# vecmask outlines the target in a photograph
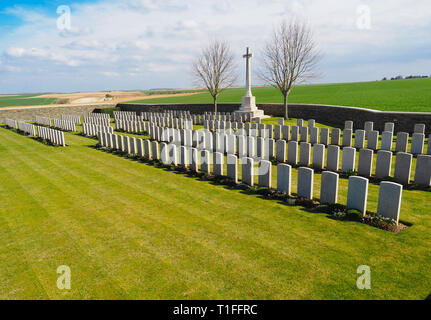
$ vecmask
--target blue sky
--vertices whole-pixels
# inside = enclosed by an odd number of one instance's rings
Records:
[[[189,64],[207,42],[214,38],[225,39],[230,43],[240,72],[239,85],[244,81],[244,63],[242,56],[246,46],[250,46],[255,55],[252,62],[253,69],[261,68],[261,52],[274,27],[282,21],[297,17],[307,21],[314,30],[315,38],[323,55],[319,70],[322,76],[314,81],[318,83],[364,81],[399,75],[424,74],[431,75],[431,0],[416,0],[410,3],[403,0],[349,0],[343,1],[323,0],[169,0],[31,1],[0,1],[0,93],[41,92],[63,92],[126,89],[169,88],[189,88],[193,86]],[[58,28],[58,6],[68,6],[70,10],[70,28]],[[254,72],[253,84],[262,84]]]

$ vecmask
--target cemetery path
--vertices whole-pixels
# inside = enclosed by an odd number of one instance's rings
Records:
[[[402,219],[414,223],[412,227],[396,235],[361,224],[331,220],[324,214],[311,213],[299,207],[291,207],[189,177],[94,149],[95,140],[66,133],[67,148],[53,148],[10,131],[0,128],[0,189],[2,195],[0,241],[0,297],[8,299],[31,298],[68,299],[128,298],[133,299],[374,299],[426,298],[431,286],[431,274],[428,268],[431,262],[431,216],[429,212],[429,192],[409,191],[404,194]],[[370,265],[372,274],[372,290],[356,290],[357,269],[358,265]],[[72,273],[71,290],[61,291],[56,287],[59,265],[69,265]],[[376,206],[376,186],[370,186],[369,207]],[[320,176],[316,175],[315,189],[319,190]],[[340,181],[340,189],[346,188],[346,181]],[[292,183],[296,182],[296,171]]]

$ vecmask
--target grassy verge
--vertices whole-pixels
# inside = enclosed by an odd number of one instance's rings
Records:
[[[294,89],[289,97],[289,103],[298,103],[321,104],[361,107],[385,111],[431,112],[431,78],[427,79],[416,79],[389,81],[383,81],[352,83],[309,85],[299,86]],[[212,103],[212,99],[208,93],[180,97],[158,98],[146,100],[138,100],[134,103],[146,103],[150,104],[167,103]],[[257,87],[253,89],[253,93],[256,97],[257,103],[283,103],[282,95],[276,89],[268,87]],[[233,88],[225,91],[219,96],[219,103],[228,102],[236,103],[240,102],[244,92],[244,88]]]

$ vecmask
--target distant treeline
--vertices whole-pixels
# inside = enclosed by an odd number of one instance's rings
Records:
[[[390,80],[395,80],[410,79],[429,78],[430,77],[431,79],[431,76],[423,75],[412,75],[404,77],[400,75],[399,76],[393,77],[390,78]],[[384,81],[389,80],[388,78],[385,77],[381,80]]]
[[[206,91],[202,89],[198,89],[192,90],[194,89],[185,90],[167,89],[152,89],[148,90],[143,90],[142,92],[148,95],[153,95],[172,94],[190,93],[199,92],[204,92]]]

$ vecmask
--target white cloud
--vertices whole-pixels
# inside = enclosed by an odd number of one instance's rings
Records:
[[[431,53],[431,46],[428,41],[431,19],[431,2],[427,0],[417,0],[406,5],[404,0],[354,0],[341,2],[334,0],[297,0],[293,1],[279,0],[210,0],[206,1],[190,0],[134,0],[112,1],[71,5],[72,29],[61,31],[57,29],[55,11],[52,15],[15,6],[5,11],[21,18],[25,23],[7,35],[3,35],[0,44],[0,55],[4,64],[22,69],[19,75],[4,68],[2,72],[9,72],[10,85],[2,86],[1,90],[20,91],[19,80],[12,81],[13,77],[24,77],[31,72],[35,91],[54,91],[96,88],[105,89],[107,85],[120,88],[126,85],[133,88],[166,87],[190,87],[190,62],[208,40],[216,37],[228,40],[231,44],[239,67],[243,65],[242,54],[246,46],[251,46],[255,54],[252,67],[258,67],[260,51],[274,26],[283,19],[297,17],[308,20],[315,31],[316,39],[325,56],[322,65],[323,73],[327,75],[319,81],[332,81],[337,80],[336,69],[342,82],[347,76],[350,81],[364,77],[363,65],[371,66],[368,75],[371,81],[387,69],[377,67],[387,60],[396,59],[399,65],[411,66],[424,58],[420,54]],[[356,25],[358,17],[356,9],[358,5],[369,5],[371,15],[371,30],[359,30]],[[71,77],[78,77],[80,81],[74,81]]]
[[[24,55],[25,51],[25,49],[23,48],[17,48],[11,47],[13,48],[8,48],[6,51],[7,55],[14,57],[20,57]]]
[[[120,76],[120,74],[116,72],[107,71],[105,72],[101,72],[102,75],[109,77],[116,77]]]

